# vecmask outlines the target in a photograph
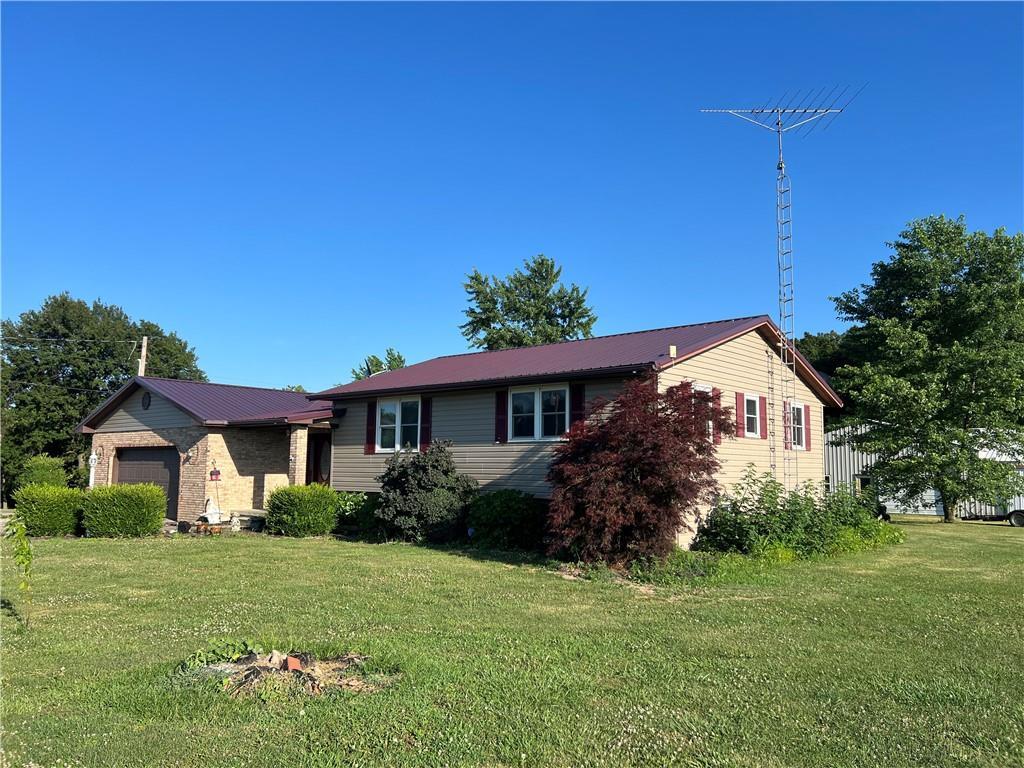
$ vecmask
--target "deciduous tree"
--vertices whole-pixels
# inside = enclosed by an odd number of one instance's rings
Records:
[[[1021,480],[1011,463],[994,459],[1019,454],[1024,446],[1024,234],[1008,235],[1002,228],[991,234],[968,231],[964,220],[935,216],[911,222],[891,246],[893,254],[872,267],[872,281],[835,299],[840,317],[856,323],[865,357],[862,363],[838,368],[837,384],[854,395],[856,419],[869,427],[852,438],[856,445],[877,455],[872,471],[881,488],[909,500],[933,486],[941,497],[946,521],[953,522],[959,505],[969,497],[993,502],[1018,490]]]
[[[396,370],[405,367],[406,361],[404,357],[393,348],[388,348],[385,352],[385,356],[383,360],[378,355],[368,355],[358,367],[351,369],[352,380],[360,380],[381,372]]]
[[[467,321],[459,327],[472,348],[492,350],[535,345],[590,337],[597,317],[587,303],[587,290],[573,283],[567,287],[560,282],[562,270],[552,259],[539,254],[507,277],[485,276],[476,269],[469,275],[465,286],[470,306],[465,311]]]
[[[78,458],[88,450],[88,438],[73,431],[79,421],[136,373],[138,350],[133,343],[148,335],[147,375],[205,380],[205,375],[198,365],[194,349],[174,333],[167,333],[153,322],[132,320],[120,307],[95,301],[90,305],[65,293],[47,298],[40,309],[25,312],[17,319],[2,322],[2,429],[3,495],[9,496],[27,457],[44,453],[61,458],[70,471],[79,469]]]

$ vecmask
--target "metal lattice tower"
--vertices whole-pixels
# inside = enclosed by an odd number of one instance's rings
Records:
[[[777,134],[778,154],[776,184],[776,232],[778,283],[778,324],[780,332],[777,355],[769,353],[767,361],[767,419],[771,472],[788,489],[799,484],[798,451],[788,449],[792,436],[792,409],[790,405],[796,398],[795,308],[791,181],[787,171],[783,153],[783,134],[803,127],[808,134],[821,125],[827,130],[829,124],[852,103],[863,87],[841,106],[836,106],[847,92],[848,86],[838,93],[837,85],[823,98],[824,88],[818,92],[796,93],[786,103],[786,95],[773,106],[769,103],[759,108],[743,109],[702,109],[701,112],[730,114]],[[778,433],[777,414],[782,411],[782,468],[780,473],[778,463]]]

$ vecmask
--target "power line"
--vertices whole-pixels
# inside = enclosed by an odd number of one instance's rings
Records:
[[[138,340],[108,339],[89,339],[69,337],[64,338],[60,337],[21,337],[12,341],[6,338],[0,337],[0,343],[5,344],[21,344],[27,342],[57,342],[64,343],[68,342],[77,343],[95,343],[106,344],[110,343],[133,344],[138,344]]]

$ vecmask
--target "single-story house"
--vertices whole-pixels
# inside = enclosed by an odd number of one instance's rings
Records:
[[[653,375],[664,389],[687,379],[711,392],[736,413],[737,437],[719,439],[720,483],[726,487],[739,480],[749,464],[766,473],[788,454],[798,482],[824,482],[823,406],[842,407],[840,398],[804,358],[797,356],[796,398],[784,405],[781,398],[780,333],[769,317],[764,315],[503,350],[443,356],[306,396],[290,392],[136,377],[81,423],[81,430],[93,434],[94,453],[99,457],[94,483],[131,482],[157,475],[162,481],[179,483],[169,514],[191,522],[212,503],[224,512],[261,508],[268,492],[281,484],[328,481],[337,490],[374,492],[388,456],[406,446],[418,451],[435,439],[450,441],[459,469],[473,476],[485,491],[512,487],[544,498],[551,493],[546,478],[552,450],[575,420],[584,418],[595,398],[613,398],[629,378]],[[784,406],[790,408],[791,422],[785,429]],[[209,480],[215,465],[222,480]]]
[[[149,377],[134,377],[79,424],[77,431],[92,435],[91,484],[155,482],[168,492],[168,519],[191,522],[215,508],[225,513],[263,509],[267,495],[278,486],[329,481],[331,404],[298,392]]]

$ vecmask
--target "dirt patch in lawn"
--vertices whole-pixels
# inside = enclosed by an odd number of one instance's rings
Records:
[[[189,681],[217,680],[226,694],[234,698],[253,696],[263,699],[303,694],[315,696],[334,691],[350,691],[358,693],[373,693],[391,685],[398,676],[372,672],[366,668],[369,657],[353,652],[330,658],[318,658],[311,654],[298,651],[284,652],[273,650],[269,653],[255,651],[225,659],[209,659],[203,664],[184,662],[179,670]]]

